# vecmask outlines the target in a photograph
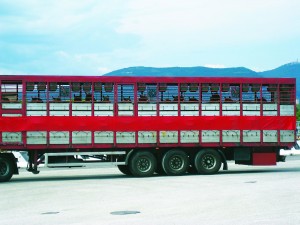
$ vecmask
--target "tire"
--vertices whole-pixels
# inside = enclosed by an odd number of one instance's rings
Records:
[[[10,180],[14,173],[14,169],[13,162],[9,159],[11,158],[1,157],[0,158],[0,182],[6,182]]]
[[[157,161],[155,157],[151,152],[146,151],[142,151],[138,152],[137,150],[132,156],[129,161],[129,168],[132,175],[138,177],[147,177],[152,176],[155,171],[156,171],[157,165]]]
[[[206,175],[214,174],[218,172],[221,166],[221,157],[219,153],[215,150],[211,149],[206,149],[199,151],[196,156],[194,161],[195,167],[198,173],[203,174],[208,174]]]
[[[117,165],[120,172],[126,175],[132,175],[131,173],[128,165]],[[120,155],[122,156],[118,157],[118,162],[122,162],[124,161],[125,163],[126,159],[126,155]]]
[[[132,175],[132,173],[131,173],[128,165],[118,165],[118,169],[121,170],[119,171],[126,175]]]
[[[169,150],[163,157],[162,162],[162,166],[164,170],[167,175],[176,176],[177,174],[177,176],[186,174],[189,166],[189,160],[188,156],[184,151],[178,150]]]

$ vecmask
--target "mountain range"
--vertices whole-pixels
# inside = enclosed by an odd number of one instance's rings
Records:
[[[277,68],[261,72],[257,72],[244,67],[222,68],[212,68],[199,66],[193,67],[169,67],[165,68],[145,67],[141,66],[135,67],[130,67],[117,70],[105,74],[105,76],[167,76],[182,77],[186,76],[193,77],[205,77],[248,77],[259,78],[263,77],[270,78],[300,78],[300,62],[293,62],[281,66]],[[300,99],[300,79],[296,79],[297,94],[297,98]]]

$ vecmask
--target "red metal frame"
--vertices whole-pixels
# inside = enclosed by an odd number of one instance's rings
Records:
[[[202,143],[202,130],[239,130],[296,130],[296,119],[292,116],[263,116],[263,111],[261,106],[260,116],[242,116],[242,103],[240,100],[240,116],[205,116],[201,116],[201,109],[198,116],[180,116],[180,83],[199,83],[199,110],[202,107],[202,98],[201,83],[218,83],[220,87],[220,93],[222,98],[222,84],[227,83],[238,83],[242,91],[242,84],[278,84],[278,90],[280,84],[290,84],[295,85],[295,79],[291,78],[238,78],[182,77],[129,77],[125,77],[65,76],[26,76],[0,76],[0,87],[3,80],[18,81],[22,81],[23,87],[22,110],[4,110],[8,113],[22,113],[23,117],[2,117],[3,110],[0,106],[0,145],[1,147],[2,132],[22,132],[23,143],[11,145],[2,145],[6,149],[25,149],[23,148],[38,149],[81,148],[93,148],[97,149],[102,148],[122,147],[126,148],[147,147],[194,147],[198,146],[207,147],[214,147],[218,146],[227,147],[236,146],[238,143],[223,143],[221,132],[220,135],[220,143]],[[49,100],[47,102],[47,116],[38,116],[26,117],[26,101],[25,97],[26,89],[26,82],[47,82],[49,90],[49,82],[92,82],[92,116],[72,116],[71,100],[69,108],[70,112],[69,116],[49,116]],[[146,83],[174,83],[178,84],[178,110],[179,116],[159,116],[159,96],[157,96],[157,116],[138,116],[137,82]],[[72,143],[71,131],[114,131],[114,144],[98,144],[94,143],[94,133],[92,132],[92,143],[87,145],[78,144],[62,145],[49,145],[49,131],[69,131],[70,143]],[[110,82],[114,83],[114,116],[94,116],[94,82]],[[118,98],[117,94],[118,90],[118,84],[134,84],[134,116],[118,116]],[[163,144],[159,143],[159,130],[171,131],[190,130],[199,130],[199,143],[191,144],[184,144],[180,143],[180,132],[178,132],[178,144]],[[48,145],[26,145],[26,131],[47,131]],[[136,144],[116,144],[116,131],[130,131],[135,132]],[[157,144],[138,144],[138,131],[157,131]],[[252,146],[283,146],[292,145],[292,143],[281,143],[278,136],[278,143],[262,143],[262,137],[263,135],[261,131],[261,143],[243,143],[241,138],[239,145]],[[220,102],[220,113],[222,114],[222,102]],[[260,96],[262,96],[262,89],[260,89]],[[49,92],[47,92],[47,99],[49,99]],[[70,90],[70,100],[72,98]],[[279,102],[277,107],[280,109]],[[0,91],[0,100],[2,95]],[[262,105],[262,99],[259,104]],[[294,97],[295,91],[292,92]]]

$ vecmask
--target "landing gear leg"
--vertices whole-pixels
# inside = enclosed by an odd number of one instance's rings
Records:
[[[38,157],[37,151],[33,151],[35,152],[28,152],[29,158],[27,171],[32,172],[34,174],[39,174],[40,171],[37,170],[38,164],[37,165]]]

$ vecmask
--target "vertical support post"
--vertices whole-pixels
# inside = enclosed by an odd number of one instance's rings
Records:
[[[199,111],[198,114],[200,118],[202,115],[202,88],[201,83],[198,83],[199,96],[198,97],[199,101],[198,103],[199,107]],[[202,142],[202,130],[199,130],[199,144],[203,143]]]
[[[94,117],[94,94],[95,90],[94,87],[95,83],[93,82],[91,82],[91,99],[92,97],[91,102],[91,116]],[[94,139],[95,140],[94,134],[95,134],[94,130],[91,130],[91,144],[93,148],[94,146],[94,141],[95,143]]]
[[[22,107],[21,112],[22,116],[26,116],[27,109],[26,108],[26,82],[24,81],[22,81]],[[22,131],[21,136],[22,134],[22,142],[24,147],[26,147],[27,143],[27,133],[26,131]],[[20,84],[17,84],[17,88],[18,86]]]
[[[260,91],[259,89],[260,95],[259,103],[260,107],[260,116],[263,116],[263,112],[262,97],[262,85],[260,82]],[[263,132],[264,132],[262,128],[260,131],[260,143],[263,144]]]
[[[118,84],[116,83],[111,84],[113,85],[113,90],[114,96],[113,100],[114,110],[114,116],[118,116]],[[117,132],[115,129],[113,132],[113,137],[114,147],[118,146],[117,145]]]
[[[178,97],[177,106],[178,104],[177,111],[177,116],[181,116],[181,83],[179,83],[181,82],[177,83],[177,91]],[[177,141],[179,145],[181,142],[181,131],[179,130],[177,130]]]
[[[71,82],[67,83],[69,84],[69,116],[72,117],[72,84]],[[72,145],[72,131],[68,131],[69,133],[69,146],[71,149]],[[80,87],[81,89],[81,86]]]
[[[243,110],[242,111],[243,103],[243,84],[240,84],[240,96],[239,94],[240,102],[239,100],[240,108],[240,116],[243,116],[242,112]],[[239,131],[240,135],[240,142],[242,145],[243,141],[243,133],[240,129]]]
[[[136,117],[134,118],[138,117],[138,95],[137,95],[138,93],[137,82],[134,82],[133,89],[134,94],[133,105],[134,103],[133,110],[134,110],[133,113],[133,117]],[[133,131],[135,132],[135,145],[137,148],[138,142],[138,132],[137,130]]]
[[[160,98],[159,93],[159,83],[156,83],[156,115],[157,117],[160,116],[160,100],[159,96]],[[159,130],[156,130],[156,143],[157,147],[160,145],[159,140],[160,140],[159,137]]]
[[[2,117],[2,80],[0,80],[0,117]],[[0,131],[0,143],[2,143],[2,131]]]

